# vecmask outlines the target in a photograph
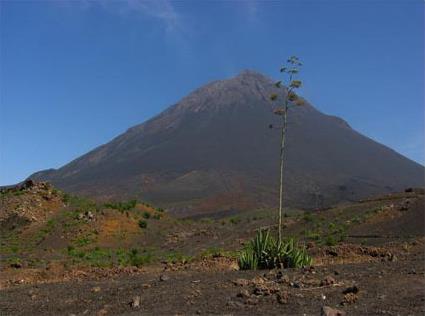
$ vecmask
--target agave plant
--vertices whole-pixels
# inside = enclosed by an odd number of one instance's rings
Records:
[[[298,243],[292,238],[287,239],[280,242],[273,238],[269,231],[261,231],[261,229],[242,251],[239,257],[239,265],[241,269],[270,269],[278,267],[293,268],[297,268],[310,265],[312,264],[312,259],[308,254],[305,248],[298,245]]]

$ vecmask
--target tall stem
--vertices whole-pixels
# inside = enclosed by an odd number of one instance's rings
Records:
[[[283,125],[281,129],[281,136],[280,157],[280,181],[279,202],[279,225],[278,230],[279,243],[283,242],[282,241],[282,221],[283,199],[283,181],[284,159],[284,154],[286,137],[287,119],[287,111],[288,109],[287,104],[287,100],[285,103],[283,118]]]

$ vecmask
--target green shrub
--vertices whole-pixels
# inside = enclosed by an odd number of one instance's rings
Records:
[[[241,222],[241,221],[240,217],[236,216],[232,217],[229,219],[229,221],[230,223],[235,225]]]
[[[128,255],[128,263],[129,265],[139,267],[145,264],[150,263],[152,259],[152,255],[150,253],[140,254],[139,254],[137,249],[132,249]]]
[[[333,246],[337,245],[338,242],[336,238],[332,235],[328,235],[328,237],[327,235],[324,241],[324,244],[327,246]]]
[[[305,213],[303,217],[304,221],[307,222],[313,222],[314,220],[314,216],[310,213]]]
[[[161,214],[155,214],[152,216],[154,218],[152,219],[159,220],[161,219]]]
[[[138,224],[140,228],[144,229],[147,228],[147,221],[143,220],[139,220]]]
[[[64,193],[62,197],[62,201],[66,204],[68,204],[71,198],[71,197],[68,193]]]
[[[260,231],[256,235],[242,251],[240,254],[238,262],[241,269],[271,269],[279,267],[292,268],[296,268],[311,265],[312,259],[307,253],[305,247],[300,247],[296,241],[292,238],[287,239],[280,243],[271,235],[269,231]]]
[[[174,252],[169,254],[168,253],[166,260],[167,262],[175,264],[179,263],[183,264],[190,263],[193,259],[193,257],[192,256],[188,256],[178,252]]]
[[[143,213],[143,217],[146,219],[149,219],[151,217],[151,213],[146,211]]]
[[[118,210],[119,211],[122,213],[125,211],[127,211],[133,209],[137,204],[137,200],[129,200],[131,201],[123,202],[112,202],[106,203],[105,202],[104,207]]]
[[[203,218],[199,221],[206,224],[213,224],[214,222],[215,221],[211,218],[205,217],[207,218]]]
[[[210,247],[201,253],[201,257],[206,258],[212,257],[214,258],[223,256],[224,254],[225,253],[223,249],[216,247]]]

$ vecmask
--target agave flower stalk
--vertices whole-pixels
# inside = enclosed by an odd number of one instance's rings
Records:
[[[302,64],[296,56],[291,56],[286,62],[285,66],[280,69],[280,71],[284,77],[282,80],[275,83],[275,88],[282,88],[286,91],[283,95],[283,101],[278,94],[273,94],[269,97],[274,103],[279,102],[278,105],[273,107],[273,113],[280,116],[283,124],[278,128],[281,130],[280,139],[280,165],[279,194],[278,226],[278,240],[280,244],[282,241],[282,227],[283,207],[284,193],[283,189],[284,175],[285,149],[288,123],[288,110],[293,106],[298,106],[303,104],[302,100],[295,92],[295,90],[301,87],[303,83],[299,80],[295,80],[295,76],[297,75]],[[274,127],[269,124],[270,129]]]

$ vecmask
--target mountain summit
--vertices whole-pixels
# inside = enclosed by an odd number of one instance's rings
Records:
[[[49,181],[63,190],[104,199],[137,197],[168,208],[176,213],[183,214],[206,213],[232,209],[239,210],[261,207],[276,207],[279,158],[279,130],[267,128],[271,122],[278,123],[271,111],[270,95],[275,92],[272,80],[256,72],[247,70],[232,78],[212,82],[196,90],[157,116],[128,130],[108,143],[97,148],[56,170],[51,169],[33,174],[31,179]],[[424,186],[424,168],[390,149],[356,132],[342,119],[321,113],[306,101],[304,106],[293,109],[289,116],[287,168],[284,178],[285,182],[286,205],[307,208],[323,207],[340,202],[403,189],[408,186]]]

